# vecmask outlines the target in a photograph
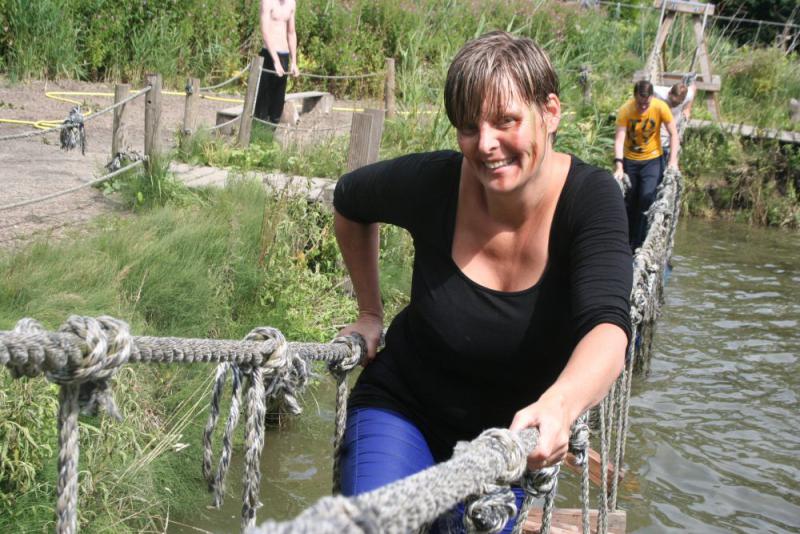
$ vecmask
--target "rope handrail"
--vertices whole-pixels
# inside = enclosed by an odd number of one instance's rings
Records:
[[[147,86],[138,92],[133,94],[118,102],[102,110],[87,116],[83,120],[84,123],[89,121],[121,106],[145,94],[151,90],[153,86]],[[54,131],[61,130],[71,126],[68,124],[62,124],[51,128],[8,135],[0,137],[0,142],[5,141],[43,135]]]
[[[132,162],[119,169],[95,179],[89,181],[75,187],[64,190],[39,197],[11,204],[0,206],[0,211],[4,211],[43,202],[49,200],[75,192],[82,189],[96,185],[115,177],[144,163],[143,159]]]
[[[411,531],[429,523],[459,502],[468,501],[466,520],[474,530],[489,531],[518,512],[506,485],[518,481],[527,494],[514,531],[519,533],[534,496],[545,496],[541,531],[547,532],[554,503],[559,465],[534,472],[525,471],[526,458],[539,436],[534,429],[518,433],[491,428],[470,443],[460,443],[451,460],[372,492],[349,498],[339,496],[324,498],[290,522],[269,522],[255,528],[255,517],[259,502],[260,474],[259,460],[264,443],[264,419],[269,399],[284,403],[286,413],[300,413],[297,398],[310,376],[308,361],[324,361],[338,382],[334,442],[334,480],[338,479],[338,461],[347,403],[346,373],[358,364],[364,351],[364,340],[356,337],[338,338],[332,343],[288,343],[275,328],[255,328],[243,341],[131,336],[125,323],[109,317],[92,318],[72,317],[56,332],[47,332],[33,320],[24,319],[10,332],[0,331],[0,365],[8,368],[13,378],[42,375],[60,385],[57,534],[74,533],[77,527],[78,412],[103,410],[120,418],[112,397],[110,379],[124,363],[219,363],[212,398],[211,412],[204,436],[203,473],[214,493],[214,504],[220,506],[232,451],[232,434],[238,422],[242,396],[246,421],[242,527],[252,533]],[[601,474],[610,459],[619,467],[624,456],[632,369],[636,359],[648,355],[654,322],[663,299],[663,273],[672,250],[679,208],[680,172],[668,168],[648,216],[650,227],[644,242],[634,257],[634,277],[631,298],[632,337],[624,370],[601,405]],[[211,436],[219,417],[220,396],[227,376],[233,376],[233,397],[216,474],[211,474]],[[615,511],[619,469],[608,489],[603,475],[597,532],[608,532],[608,510]],[[588,469],[584,450],[582,488],[584,531],[588,525]],[[570,439],[571,452],[588,446],[588,428],[581,428],[583,445]],[[615,433],[615,451],[608,453]],[[646,339],[638,345],[637,334]]]
[[[196,363],[223,362],[234,366],[247,380],[246,429],[246,448],[244,483],[243,527],[254,525],[260,485],[259,459],[263,445],[265,402],[270,397],[288,397],[291,402],[308,377],[307,360],[324,361],[333,369],[350,369],[357,365],[363,353],[363,339],[355,337],[339,338],[332,343],[288,343],[278,330],[266,327],[256,328],[242,341],[174,338],[170,337],[131,336],[125,322],[106,316],[95,318],[71,316],[57,332],[48,332],[36,321],[29,319],[20,320],[12,331],[0,331],[0,366],[6,366],[13,378],[45,374],[48,380],[60,385],[58,418],[59,440],[56,527],[57,534],[71,534],[77,531],[78,429],[78,412],[94,413],[102,409],[117,419],[121,418],[111,393],[111,378],[125,363]]]
[[[378,72],[352,75],[327,75],[299,72],[298,77],[305,77],[317,79],[330,79],[334,80],[355,79],[362,79],[376,77],[384,75],[384,71],[376,71]],[[261,71],[277,75],[278,73],[274,70],[263,68]],[[286,72],[284,75],[288,75]]]
[[[517,433],[504,429],[489,429],[470,442],[462,442],[457,445],[452,458],[411,476],[370,492],[353,497],[325,497],[293,520],[281,523],[268,521],[255,528],[247,530],[247,534],[285,534],[301,532],[313,532],[321,534],[392,532],[412,532],[434,520],[471,495],[485,493],[488,487],[498,484],[507,485],[520,479],[525,471],[527,454],[535,448],[538,438],[538,430],[526,429]]]

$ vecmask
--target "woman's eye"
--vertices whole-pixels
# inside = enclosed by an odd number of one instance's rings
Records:
[[[477,132],[477,126],[473,125],[466,125],[459,129],[459,133],[462,135],[468,136],[473,135]]]
[[[500,119],[499,123],[504,126],[508,126],[514,124],[516,121],[514,117],[509,116],[505,116]]]

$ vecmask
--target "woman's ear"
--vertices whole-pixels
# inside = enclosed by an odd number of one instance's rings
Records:
[[[561,105],[560,100],[556,94],[552,93],[548,95],[546,102],[542,105],[542,114],[547,128],[547,132],[552,134],[556,132],[560,123],[561,115]]]

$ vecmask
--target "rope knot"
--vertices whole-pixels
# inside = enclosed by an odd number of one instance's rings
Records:
[[[133,348],[133,340],[126,322],[107,316],[95,318],[76,316],[70,316],[65,324],[60,328],[61,332],[71,333],[81,338],[86,345],[86,350],[77,358],[69,358],[65,366],[47,373],[47,378],[60,385],[76,384],[80,386],[79,404],[83,413],[95,416],[99,407],[116,419],[122,419],[112,396],[110,380],[120,367],[128,361]]]
[[[254,329],[244,338],[248,341],[260,341],[269,342],[271,347],[273,347],[271,356],[261,364],[266,374],[265,378],[270,379],[265,391],[266,398],[273,400],[279,413],[286,412],[297,415],[303,411],[299,403],[298,398],[302,393],[307,383],[310,372],[308,362],[295,352],[287,350],[289,346],[281,331],[271,327],[259,327]],[[248,373],[246,367],[243,372]]]
[[[80,111],[80,106],[74,106],[70,111],[67,118],[62,123],[63,126],[60,132],[60,145],[62,150],[68,151],[80,146],[82,155],[85,155],[86,145],[86,136],[84,124],[84,118]]]
[[[536,497],[542,497],[553,491],[557,481],[560,470],[560,463],[551,466],[545,467],[535,471],[526,471],[520,481],[521,487],[528,493]]]
[[[517,514],[516,498],[514,492],[508,487],[495,486],[491,491],[479,497],[468,501],[465,508],[464,523],[468,532],[478,532],[492,534],[502,531],[509,520]]]
[[[336,377],[347,374],[351,370],[361,363],[362,358],[366,356],[367,351],[366,342],[362,335],[357,332],[354,332],[347,336],[340,336],[334,339],[332,343],[337,344],[345,344],[350,350],[350,354],[343,359],[329,363],[329,371]]]
[[[580,466],[584,466],[588,458],[587,451],[589,444],[590,433],[588,424],[586,422],[586,416],[584,413],[575,423],[572,428],[568,446],[569,450],[575,457],[576,464]]]
[[[6,358],[9,371],[12,377],[16,379],[23,376],[30,377],[37,376],[42,373],[42,366],[45,360],[45,352],[41,346],[36,346],[27,350],[24,355],[23,363],[13,363],[15,359]],[[44,327],[36,320],[29,318],[23,318],[16,323],[13,332],[24,335],[41,333],[45,331]]]

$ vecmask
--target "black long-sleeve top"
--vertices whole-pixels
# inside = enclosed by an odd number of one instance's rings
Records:
[[[629,298],[632,281],[632,261],[628,242],[626,212],[619,190],[610,174],[572,157],[567,179],[559,198],[550,231],[548,259],[544,274],[534,286],[521,291],[505,292],[483,287],[467,277],[451,259],[462,155],[452,150],[411,155],[370,165],[342,176],[334,192],[334,207],[345,218],[362,223],[386,222],[409,230],[415,249],[410,304],[395,317],[387,331],[385,347],[359,377],[351,398],[351,407],[369,406],[394,410],[411,419],[422,430],[437,461],[448,458],[456,441],[472,439],[488,427],[508,427],[516,411],[534,402],[557,379],[580,339],[596,326],[605,322],[620,326],[630,337]]]

